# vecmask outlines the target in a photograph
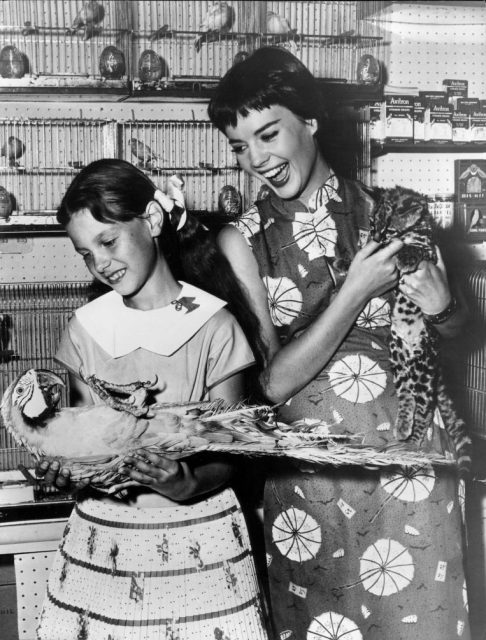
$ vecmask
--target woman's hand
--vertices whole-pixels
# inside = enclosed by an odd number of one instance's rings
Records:
[[[357,253],[350,266],[345,283],[347,287],[354,287],[358,296],[362,296],[364,303],[374,297],[378,296],[395,287],[398,283],[399,276],[395,256],[403,246],[403,242],[394,238],[390,243],[384,246],[373,240],[368,243]]]
[[[420,308],[422,312],[428,315],[434,315],[443,311],[449,304],[451,300],[451,293],[449,287],[445,266],[442,257],[438,248],[436,248],[438,260],[436,265],[430,261],[422,261],[415,272],[401,276],[399,284],[400,291],[410,300]]]
[[[40,482],[48,486],[55,486],[59,491],[72,493],[80,490],[84,488],[89,484],[89,480],[80,481],[75,483],[71,479],[71,474],[68,468],[62,467],[58,460],[54,460],[50,461],[46,460],[41,460],[37,465],[35,469],[36,477]]]

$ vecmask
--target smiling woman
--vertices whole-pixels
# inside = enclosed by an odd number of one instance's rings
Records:
[[[259,377],[260,389],[270,402],[280,403],[280,414],[284,421],[321,419],[333,433],[360,436],[363,443],[380,449],[397,446],[394,428],[399,410],[387,346],[390,334],[390,313],[398,284],[397,255],[403,245],[396,237],[384,247],[373,238],[372,222],[378,194],[364,185],[341,175],[326,139],[320,90],[310,71],[286,49],[260,48],[225,74],[209,106],[210,119],[226,136],[243,170],[264,183],[256,202],[231,226],[223,228],[217,239],[248,294],[248,305],[258,314],[265,353]],[[388,491],[381,473],[368,469],[300,468],[290,461],[265,466],[268,471],[264,501],[264,526],[272,613],[277,635],[282,638],[352,637],[361,640],[376,640],[428,638],[432,640],[455,637],[459,620],[463,640],[470,637],[462,596],[463,574],[461,515],[458,509],[444,514],[442,504],[455,504],[458,486],[453,472],[437,470],[431,491],[415,500],[411,511],[405,493]],[[423,312],[431,306],[438,314],[448,306],[450,293],[442,261],[403,277],[403,284]],[[442,452],[449,449],[431,413],[423,449]]]

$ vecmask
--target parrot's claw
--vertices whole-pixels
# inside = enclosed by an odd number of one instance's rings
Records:
[[[148,417],[149,411],[149,407],[147,403],[147,399],[149,395],[149,390],[154,389],[158,381],[157,377],[152,381],[138,381],[126,384],[120,384],[108,382],[101,379],[94,375],[85,376],[81,373],[82,379],[106,404],[116,410],[126,412],[138,417]]]

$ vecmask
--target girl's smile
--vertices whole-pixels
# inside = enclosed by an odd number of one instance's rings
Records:
[[[279,196],[284,199],[306,199],[320,186],[327,177],[329,169],[318,149],[314,137],[317,130],[317,120],[304,120],[282,105],[273,105],[261,111],[253,110],[245,117],[238,115],[236,127],[228,126],[225,133],[242,169],[266,183]]]

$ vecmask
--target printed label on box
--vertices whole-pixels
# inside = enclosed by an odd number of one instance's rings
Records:
[[[447,98],[449,103],[455,108],[457,107],[457,100],[460,98],[467,98],[468,94],[468,80],[450,79],[444,79],[443,82],[443,86],[446,92]]]
[[[370,120],[369,125],[370,139],[375,142],[381,144],[385,141],[386,133],[386,119],[385,115],[386,111],[386,104],[382,101],[377,101],[374,103],[370,104],[369,108]]]
[[[408,143],[413,141],[414,96],[407,96],[393,95],[386,97],[386,141],[393,143]]]
[[[431,106],[430,113],[430,125],[429,138],[432,142],[441,143],[452,142],[452,107],[449,105],[445,106],[440,104],[435,104]]]
[[[470,142],[470,118],[468,113],[461,111],[454,111],[451,118],[452,124],[452,140],[459,143]]]
[[[486,201],[486,159],[461,159],[455,160],[455,187],[456,199],[458,202],[471,203],[478,201]]]
[[[486,111],[481,110],[472,111],[470,118],[470,132],[471,142],[482,143],[486,142]]]
[[[413,132],[414,142],[421,142],[425,141],[425,103],[423,99],[419,98],[415,98],[414,102],[413,121]]]

